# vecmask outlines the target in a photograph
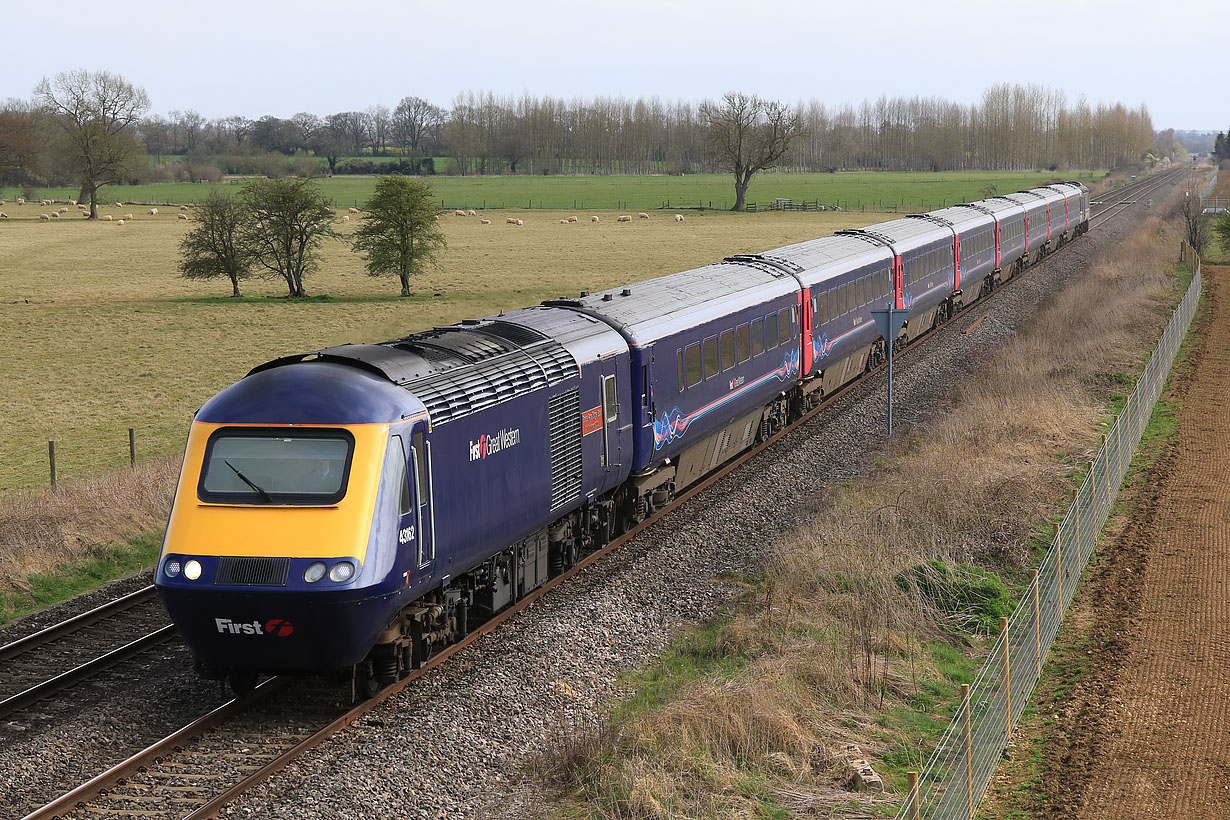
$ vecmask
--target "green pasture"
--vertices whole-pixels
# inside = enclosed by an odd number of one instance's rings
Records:
[[[723,174],[698,174],[682,176],[539,176],[517,175],[456,177],[439,175],[430,178],[442,208],[582,210],[727,209],[734,201],[732,176]],[[753,179],[748,199],[765,207],[776,198],[814,201],[856,211],[913,212],[982,198],[990,185],[1003,194],[1060,179],[1080,178],[1089,184],[1105,175],[1100,171],[1033,172],[921,172],[915,173],[857,172],[825,174],[763,173]],[[212,187],[237,192],[244,180],[231,179],[217,185],[198,183],[174,183],[138,186],[108,186],[101,190],[103,202],[179,204],[202,201]],[[340,176],[318,180],[322,189],[337,207],[358,207],[369,197],[376,178],[368,176]],[[44,198],[65,199],[76,197],[76,189],[47,187],[36,192]],[[12,188],[0,189],[0,200],[13,201],[21,192]]]

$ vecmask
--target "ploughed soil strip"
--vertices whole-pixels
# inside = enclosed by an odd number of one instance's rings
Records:
[[[1177,820],[1230,816],[1230,279],[1230,267],[1204,266],[1206,310],[1192,329],[1202,335],[1191,365],[1168,394],[1180,394],[1175,439],[1147,477],[1123,496],[1135,509],[1106,546],[1062,634],[1050,667],[1060,673],[1038,689],[1039,722],[1023,726],[1018,742],[1040,744],[1041,776],[1028,782],[1021,776],[1019,751],[995,785],[985,816],[1012,816],[1010,808],[1025,809],[1027,816],[1088,820],[1156,817]]]

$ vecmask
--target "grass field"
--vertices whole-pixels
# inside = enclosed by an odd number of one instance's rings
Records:
[[[731,175],[702,174],[683,176],[540,176],[430,177],[442,208],[531,209],[618,209],[644,211],[660,208],[699,208],[726,210],[735,199]],[[780,197],[839,205],[846,210],[918,211],[981,198],[987,186],[994,185],[998,193],[1012,192],[1058,179],[1081,178],[1091,187],[1104,171],[1011,173],[989,172],[785,174],[763,173],[753,178],[748,201],[766,204]],[[239,191],[240,179],[216,186],[188,183],[135,186],[108,186],[102,190],[103,201],[182,203],[201,201],[213,186],[228,191]],[[374,177],[337,177],[319,180],[320,187],[336,206],[358,206],[371,195]],[[0,188],[0,199],[11,203],[3,208],[15,219],[22,210],[11,207],[20,191]],[[76,197],[76,189],[39,189],[44,198],[67,199]]]
[[[0,334],[9,347],[0,364],[5,399],[0,405],[0,490],[47,483],[47,440],[56,440],[59,476],[79,476],[127,463],[127,427],[137,427],[139,456],[179,450],[193,412],[211,395],[244,375],[253,366],[277,356],[349,341],[379,341],[436,325],[681,270],[740,252],[760,251],[873,221],[874,216],[848,213],[692,214],[681,225],[663,216],[617,224],[614,212],[598,212],[602,221],[559,225],[560,212],[520,213],[525,227],[505,225],[503,212],[487,213],[493,224],[481,226],[476,218],[447,217],[442,223],[450,244],[442,267],[414,284],[415,297],[399,299],[396,279],[371,279],[345,243],[329,243],[321,271],[306,282],[310,300],[288,302],[282,282],[256,280],[244,285],[245,299],[231,299],[229,282],[190,282],[177,276],[177,243],[190,227],[170,209],[150,218],[138,209],[135,220],[124,225],[66,217],[50,223],[24,217],[0,223]],[[349,234],[356,222],[337,227]]]

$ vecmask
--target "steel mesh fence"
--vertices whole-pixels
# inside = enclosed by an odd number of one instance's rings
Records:
[[[973,682],[963,689],[961,704],[896,816],[900,820],[970,820],[1039,679],[1044,662],[1089,561],[1171,367],[1194,316],[1200,298],[1202,277],[1198,258],[1194,278],[1090,466],[1046,554],[1012,615],[1001,622],[1001,631]]]

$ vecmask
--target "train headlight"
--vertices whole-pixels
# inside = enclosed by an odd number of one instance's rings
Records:
[[[326,575],[327,565],[323,562],[318,561],[312,563],[305,569],[304,576],[304,580],[309,583],[313,583],[318,581]]]
[[[181,564],[179,560],[175,559],[170,559],[164,565],[164,573],[167,577],[172,578],[177,577],[181,571]]]
[[[330,579],[335,582],[344,582],[350,580],[354,575],[355,567],[350,561],[342,561],[332,566],[329,575]]]
[[[191,559],[184,563],[183,572],[185,578],[195,581],[200,578],[202,571],[202,567],[199,561]]]

